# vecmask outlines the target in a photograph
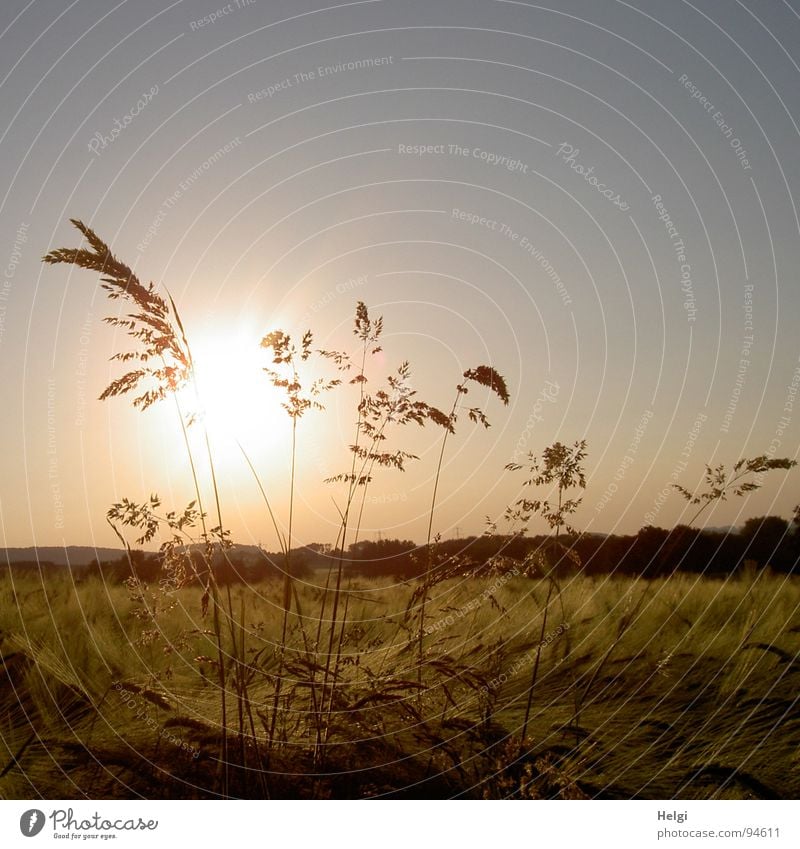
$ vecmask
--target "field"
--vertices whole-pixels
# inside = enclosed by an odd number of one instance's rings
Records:
[[[313,701],[320,693],[313,665],[303,666],[304,644],[317,621],[292,615],[284,660],[286,683],[274,714],[273,685],[281,638],[281,586],[277,581],[231,588],[230,608],[237,612],[236,628],[222,628],[229,665],[226,735],[222,735],[215,641],[198,587],[148,588],[149,599],[131,598],[130,589],[91,577],[75,582],[69,572],[42,580],[35,572],[16,570],[0,579],[0,650],[3,660],[0,714],[1,798],[201,798],[222,796],[288,798],[358,798],[384,796],[422,798],[796,798],[800,793],[800,712],[797,705],[800,644],[800,584],[795,577],[747,572],[725,582],[680,574],[654,581],[565,575],[558,585],[510,571],[445,580],[429,589],[422,666],[418,662],[416,630],[407,617],[414,587],[384,579],[353,580],[346,588],[347,622],[323,737]],[[300,583],[296,610],[319,610],[323,587]],[[530,707],[524,743],[521,734],[530,692]]]
[[[647,526],[628,539],[580,533],[573,525],[587,486],[587,440],[559,441],[502,466],[503,473],[520,474],[512,500],[461,551],[439,533],[447,453],[464,427],[487,427],[511,399],[505,377],[486,363],[464,370],[443,408],[419,399],[407,359],[385,374],[382,319],[357,302],[348,350],[317,349],[311,329],[297,337],[273,329],[259,343],[269,363],[263,368],[288,425],[285,482],[268,484],[240,444],[265,528],[281,547],[265,572],[247,571],[237,554],[217,471],[223,467],[203,411],[192,349],[172,297],[140,282],[91,229],[74,219],[85,247],[51,251],[43,260],[98,271],[107,294],[135,311],[105,319],[132,339],[134,349],[111,358],[132,368],[107,386],[100,399],[127,397],[141,411],[165,399],[173,401],[194,497],[182,510],[152,492],[144,502],[122,497],[104,515],[125,554],[116,564],[93,564],[82,571],[12,567],[0,579],[0,651],[2,655],[0,795],[7,798],[526,798],[794,798],[800,790],[800,718],[796,709],[800,648],[800,588],[796,576],[800,518],[759,517],[721,538],[700,532],[697,521],[715,504],[759,490],[767,473],[792,470],[797,460],[765,454],[707,467],[699,489],[671,485],[688,504],[686,522],[671,531]],[[375,477],[401,472],[420,459],[406,436],[429,432],[425,494],[416,514],[427,530],[424,543],[367,538],[364,516]],[[304,414],[328,406],[328,422],[347,421],[353,429],[331,448],[332,473],[316,484],[296,474],[308,445]],[[335,541],[309,544],[306,495],[326,486],[338,517]],[[311,567],[305,557],[312,549],[325,568]]]

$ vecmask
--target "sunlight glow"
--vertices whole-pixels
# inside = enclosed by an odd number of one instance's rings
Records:
[[[204,422],[217,451],[224,450],[226,462],[235,456],[242,460],[237,442],[241,444],[249,454],[274,457],[284,443],[287,427],[287,417],[280,405],[280,399],[262,370],[268,361],[255,335],[241,333],[231,337],[201,337],[192,344],[199,397],[199,404],[193,399],[189,401],[198,418]]]

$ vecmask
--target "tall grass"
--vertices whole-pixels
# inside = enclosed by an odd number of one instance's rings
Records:
[[[127,550],[132,573],[126,599],[112,598],[115,624],[104,621],[102,643],[116,630],[131,648],[90,660],[81,640],[66,641],[42,617],[38,590],[24,603],[12,572],[9,578],[20,622],[0,625],[4,671],[24,680],[23,693],[62,746],[63,726],[48,705],[67,692],[80,729],[79,744],[97,760],[115,758],[130,772],[142,771],[141,758],[121,755],[101,729],[114,725],[109,703],[119,691],[140,707],[138,723],[124,723],[133,745],[145,748],[153,728],[160,730],[146,773],[155,784],[170,761],[159,748],[166,729],[192,756],[203,792],[223,796],[295,792],[316,796],[335,791],[325,775],[344,768],[356,753],[368,759],[377,782],[435,784],[440,794],[464,787],[489,795],[583,797],[609,779],[595,746],[619,704],[619,688],[636,684],[649,712],[661,681],[678,657],[707,672],[706,652],[730,651],[724,683],[714,691],[728,700],[763,691],[772,656],[795,671],[797,633],[775,618],[776,604],[751,586],[744,601],[739,587],[688,586],[684,600],[673,595],[674,583],[590,581],[574,577],[580,565],[566,539],[584,487],[586,443],[555,444],[528,458],[526,487],[549,487],[547,495],[518,499],[505,514],[519,537],[535,515],[551,528],[549,544],[520,564],[500,557],[488,565],[438,556],[434,532],[446,454],[461,416],[488,428],[484,407],[464,402],[475,387],[508,405],[510,392],[502,375],[489,364],[464,370],[448,413],[416,396],[408,361],[379,377],[372,358],[381,350],[383,322],[358,301],[353,322],[354,351],[317,349],[311,329],[297,339],[280,328],[267,333],[260,344],[270,358],[264,378],[283,394],[282,409],[290,417],[289,480],[283,529],[273,506],[277,502],[243,447],[241,452],[274,529],[284,562],[280,587],[266,586],[263,606],[258,594],[219,583],[218,565],[232,566],[214,453],[204,421],[183,408],[182,389],[203,409],[188,334],[170,293],[142,283],[88,226],[74,221],[89,247],[51,250],[43,260],[99,272],[103,290],[126,308],[104,320],[130,337],[132,348],[111,357],[128,369],[101,392],[100,400],[128,397],[137,410],[171,398],[184,444],[195,499],[181,510],[164,506],[158,496],[115,502],[105,517]],[[402,472],[419,458],[403,446],[407,426],[441,428],[419,577],[407,587],[352,580],[347,567],[347,549],[360,540],[368,491],[377,474]],[[338,488],[338,532],[324,587],[304,586],[295,580],[297,461],[303,446],[301,419],[329,396],[351,407],[354,429],[346,468],[326,482]],[[706,471],[704,492],[678,491],[697,508],[693,521],[715,502],[757,490],[766,472],[793,467],[795,461],[762,456]],[[163,575],[155,588],[136,578],[130,535],[138,546],[159,540]],[[686,615],[687,604],[713,590],[727,619],[724,636],[710,634],[708,609]],[[16,731],[8,736],[6,776],[15,770],[36,739]],[[429,591],[436,584],[472,615],[458,620]],[[91,580],[64,593],[89,606],[100,589]],[[415,750],[434,752],[402,772],[381,765],[402,762]],[[200,427],[204,457],[198,458],[188,434]],[[211,616],[211,628],[198,627],[188,610]],[[497,574],[514,577],[498,588],[483,585]],[[688,743],[671,763],[687,770]],[[201,486],[198,461],[207,463],[211,483]],[[551,609],[557,602],[562,622],[553,630]],[[380,787],[359,787],[359,794],[380,795]],[[457,583],[464,571],[474,570],[472,579]],[[789,581],[789,597],[796,600],[797,587]],[[178,782],[189,781],[189,763]]]
[[[433,569],[433,555],[432,542],[434,518],[441,475],[448,438],[455,433],[455,427],[461,408],[464,408],[470,420],[481,424],[487,429],[490,425],[485,413],[480,407],[467,407],[462,403],[469,390],[470,383],[488,388],[507,406],[510,398],[505,379],[493,368],[486,365],[464,371],[461,382],[457,385],[451,409],[444,424],[444,432],[434,477],[425,549],[426,564],[420,601],[418,636],[418,660],[420,677],[424,659],[424,641],[426,606]]]
[[[426,548],[428,563],[423,578],[419,633],[420,661],[427,589],[432,569],[431,534],[444,452],[469,382],[488,388],[508,404],[508,391],[501,375],[488,365],[465,371],[449,416],[415,396],[409,363],[404,361],[379,389],[372,390],[367,361],[380,350],[383,317],[372,319],[364,302],[357,303],[353,331],[358,347],[353,354],[315,348],[311,329],[297,343],[284,331],[276,328],[261,339],[272,360],[264,370],[270,383],[285,394],[282,406],[291,420],[290,471],[286,533],[281,532],[270,498],[254,465],[242,449],[277,535],[284,559],[280,633],[276,641],[277,666],[271,671],[269,658],[262,652],[264,663],[255,667],[246,659],[247,635],[243,608],[237,612],[228,584],[223,593],[215,574],[215,558],[226,558],[232,542],[224,523],[214,454],[204,421],[182,410],[179,391],[187,386],[203,409],[189,339],[175,303],[168,291],[163,297],[152,283],[144,287],[130,268],[115,257],[108,246],[84,223],[73,220],[89,247],[51,250],[43,259],[49,264],[67,263],[101,274],[101,285],[111,300],[121,300],[131,311],[106,317],[105,322],[124,331],[133,342],[132,349],[115,354],[112,359],[130,367],[100,394],[102,400],[128,395],[137,410],[169,398],[174,401],[196,497],[183,511],[164,510],[157,495],[143,502],[125,499],[111,506],[106,518],[130,555],[131,547],[124,530],[136,530],[138,546],[160,539],[164,576],[159,603],[148,600],[146,589],[133,579],[129,590],[140,603],[140,616],[151,620],[145,634],[158,636],[161,620],[176,606],[169,600],[192,578],[201,580],[205,588],[199,604],[204,616],[210,604],[217,659],[202,658],[217,670],[221,735],[221,794],[228,795],[229,729],[228,686],[233,685],[240,762],[245,763],[248,738],[260,760],[261,740],[254,727],[254,707],[264,726],[267,760],[278,742],[285,741],[286,721],[303,689],[308,697],[316,741],[315,762],[320,763],[334,727],[334,716],[352,700],[344,670],[351,593],[344,585],[346,551],[360,536],[368,488],[377,469],[403,470],[417,456],[387,442],[409,424],[433,424],[445,429],[435,478]],[[328,480],[346,486],[335,548],[337,555],[320,601],[315,638],[309,634],[293,577],[296,468],[300,420],[309,409],[324,409],[319,398],[343,385],[340,377],[321,376],[319,366],[325,361],[341,373],[355,368],[348,385],[356,388],[355,429],[349,470]],[[200,426],[210,475],[210,495],[204,497],[188,429]],[[421,666],[416,684],[390,676],[368,698],[397,700],[404,689],[423,690]],[[255,675],[271,682],[271,692],[260,711],[252,703],[249,691]],[[465,408],[470,418],[488,427],[486,416],[479,407]],[[209,528],[206,502],[212,502],[217,524]],[[200,542],[204,566],[198,571],[193,554]],[[439,674],[450,673],[453,659],[440,660]],[[295,622],[301,638],[295,649],[290,623]]]
[[[45,255],[43,261],[50,264],[63,263],[98,272],[101,276],[101,286],[112,301],[122,301],[132,312],[107,316],[104,322],[125,332],[134,342],[133,350],[114,353],[112,360],[131,365],[130,369],[104,389],[99,400],[131,395],[134,408],[144,410],[169,396],[174,400],[195,490],[198,513],[184,514],[185,521],[175,528],[169,515],[165,522],[180,535],[198,519],[207,557],[207,593],[211,596],[213,625],[216,637],[222,734],[222,749],[220,763],[224,793],[227,789],[228,754],[226,657],[223,647],[223,617],[233,629],[233,610],[223,611],[212,562],[215,543],[224,551],[227,541],[223,523],[213,455],[205,423],[201,422],[211,472],[213,493],[218,523],[215,527],[208,529],[197,472],[197,465],[186,432],[190,420],[181,412],[177,392],[187,385],[198,395],[194,361],[182,321],[171,295],[160,296],[152,282],[144,286],[130,268],[113,255],[108,245],[80,220],[70,219],[88,242],[89,248],[57,249]],[[131,503],[114,505],[109,511],[108,519],[118,534],[114,521],[145,529],[140,544],[152,541],[162,520],[152,512],[159,504],[152,501],[139,507]],[[163,550],[168,555],[175,553],[173,546]],[[122,538],[128,552],[128,543]]]
[[[531,672],[531,677],[521,735],[524,741],[527,731],[540,665],[552,597],[555,590],[561,604],[561,587],[557,577],[559,568],[565,556],[573,554],[569,548],[562,545],[560,538],[562,531],[572,534],[577,533],[567,520],[581,505],[582,498],[567,498],[566,494],[573,488],[586,489],[586,480],[583,465],[586,454],[586,441],[582,440],[569,447],[557,442],[543,451],[541,459],[529,453],[527,472],[529,476],[523,487],[549,487],[556,492],[556,500],[553,505],[548,498],[520,498],[506,512],[506,518],[513,523],[521,523],[522,527],[516,529],[516,533],[524,533],[530,520],[535,516],[543,518],[552,531],[553,543],[549,551],[537,552],[536,561],[547,577],[548,589],[543,612],[535,659]],[[516,472],[524,467],[520,464],[510,463],[505,469]],[[576,706],[576,716],[580,712]]]

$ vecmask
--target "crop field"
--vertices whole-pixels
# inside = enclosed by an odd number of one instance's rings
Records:
[[[338,670],[325,689],[303,645],[317,620],[291,618],[283,660],[285,682],[276,708],[273,696],[281,642],[281,587],[277,581],[231,588],[236,629],[222,629],[230,670],[226,695],[228,734],[222,735],[215,641],[198,587],[167,590],[154,585],[146,599],[96,578],[46,577],[12,570],[0,582],[0,650],[3,660],[0,714],[3,797],[205,798],[222,795],[282,798],[793,798],[800,792],[800,712],[798,706],[800,584],[792,577],[762,573],[724,581],[683,575],[652,581],[606,577],[565,576],[551,594],[547,580],[527,577],[513,569],[450,579],[431,588],[421,665],[409,616],[412,586],[383,579],[354,579],[347,584],[348,613]],[[301,582],[297,598],[300,610],[318,609],[325,587]],[[541,639],[544,609],[550,613]]]

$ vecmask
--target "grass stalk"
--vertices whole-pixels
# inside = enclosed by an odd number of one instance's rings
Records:
[[[270,750],[274,743],[282,686],[288,628],[288,622],[290,613],[292,589],[291,556],[292,534],[296,457],[297,417],[292,417],[292,431],[289,506],[289,515],[284,562],[284,576],[282,602],[283,608],[278,668],[273,699],[273,705],[268,744]]]

